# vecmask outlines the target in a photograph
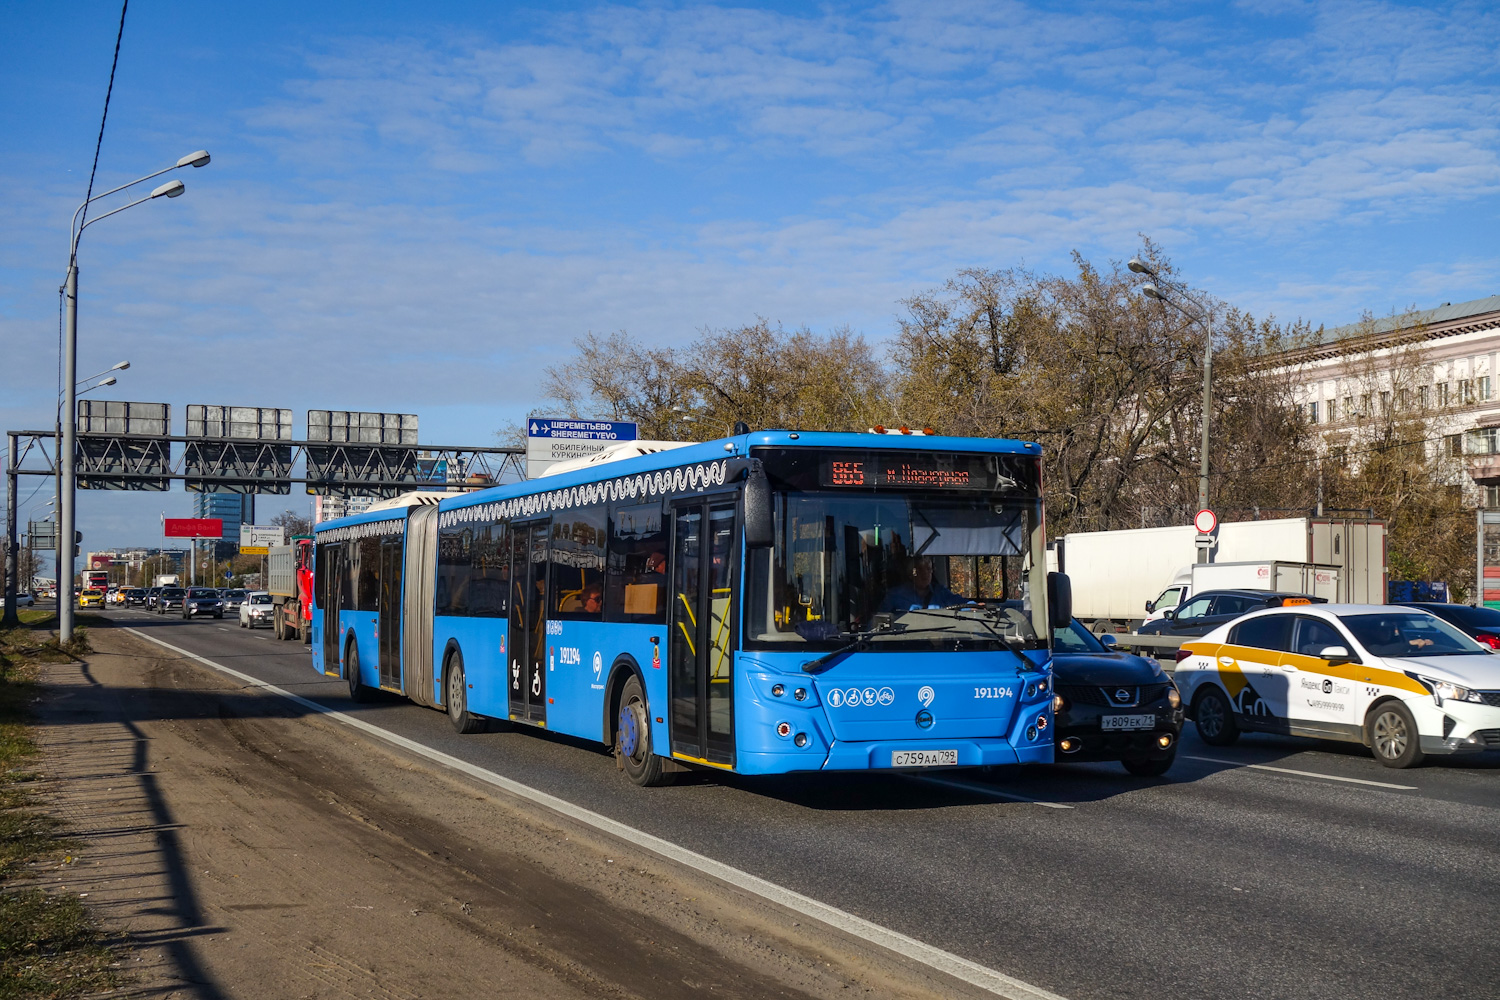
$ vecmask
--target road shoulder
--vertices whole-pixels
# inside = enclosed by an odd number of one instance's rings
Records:
[[[965,995],[969,988],[835,931],[791,917],[762,900],[355,734],[115,629],[95,632],[96,652],[82,663],[48,668],[38,736],[57,806],[88,844],[73,872],[76,891],[87,892],[107,926],[127,931],[137,946],[131,962],[146,993],[175,986],[200,996],[470,995],[507,982],[530,996],[848,996],[851,992],[907,997]]]

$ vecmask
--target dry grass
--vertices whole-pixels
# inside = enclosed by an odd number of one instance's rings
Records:
[[[0,1000],[75,997],[113,987],[119,982],[114,951],[107,945],[86,908],[76,896],[47,892],[34,886],[30,872],[71,863],[70,843],[62,837],[59,823],[36,808],[36,797],[30,786],[36,776],[29,766],[38,752],[29,730],[31,701],[35,698],[35,670],[37,663],[62,661],[89,649],[84,628],[77,629],[74,640],[63,646],[49,630],[56,617],[51,612],[23,611],[21,627],[0,630]]]

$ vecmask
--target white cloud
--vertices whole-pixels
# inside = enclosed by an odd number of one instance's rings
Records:
[[[899,299],[968,265],[1064,268],[1073,247],[1097,259],[1127,255],[1146,231],[1218,295],[1257,312],[1339,322],[1389,296],[1452,301],[1493,290],[1500,263],[1472,222],[1493,212],[1500,185],[1496,16],[1482,6],[1302,5],[1267,1],[1218,12],[1191,5],[1108,10],[1002,3],[893,2],[868,11],[599,6],[574,13],[535,12],[517,36],[413,30],[404,36],[344,36],[305,43],[297,78],[248,97],[212,168],[174,208],[92,231],[85,259],[84,352],[104,365],[133,354],[129,398],[433,411],[435,436],[476,441],[536,404],[539,370],[584,332],[622,329],[661,343],[761,316],[825,328],[851,323],[877,339],[891,331]],[[67,199],[40,193],[34,203],[0,205],[0,228],[17,235],[0,245],[0,338],[51,345],[56,276],[32,262],[49,258]],[[42,350],[6,370],[0,412],[13,427],[49,410],[56,362]],[[5,170],[8,190],[34,189],[36,179]]]

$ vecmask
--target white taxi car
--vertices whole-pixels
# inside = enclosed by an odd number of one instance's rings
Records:
[[[1396,606],[1328,604],[1273,608],[1247,615],[1183,645],[1174,678],[1202,739],[1212,745],[1229,745],[1244,731],[1269,732],[1364,743],[1384,766],[1411,767],[1426,755],[1500,749],[1500,657],[1425,610]]]

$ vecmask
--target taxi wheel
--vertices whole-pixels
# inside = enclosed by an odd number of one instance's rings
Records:
[[[1230,746],[1238,739],[1240,732],[1227,699],[1217,688],[1209,687],[1200,694],[1195,705],[1195,724],[1200,737],[1210,746]]]
[[[1415,720],[1404,704],[1393,701],[1378,705],[1370,714],[1367,724],[1372,750],[1376,759],[1385,766],[1395,768],[1409,768],[1421,763],[1425,755],[1420,748],[1420,739]]]

